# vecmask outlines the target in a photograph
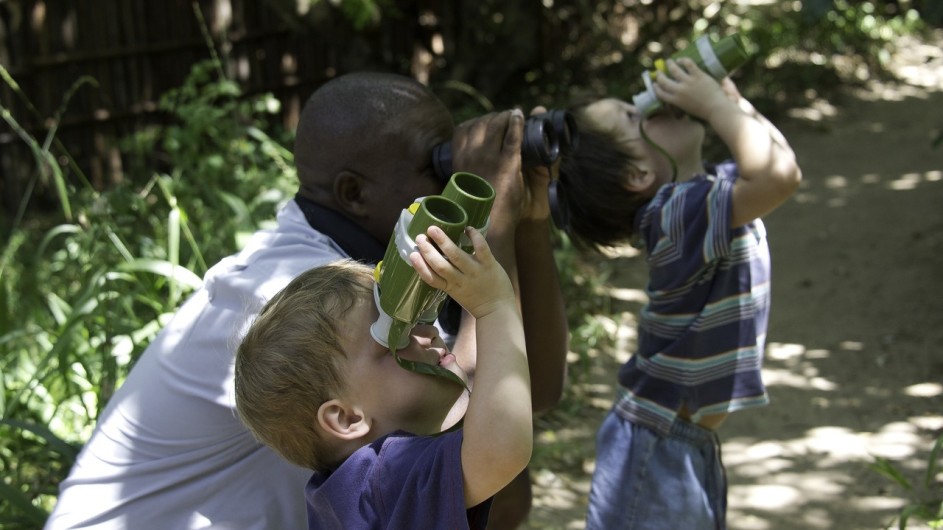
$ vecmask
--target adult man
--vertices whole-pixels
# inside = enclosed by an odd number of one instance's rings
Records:
[[[208,271],[202,288],[192,295],[144,354],[104,411],[93,434],[61,488],[59,501],[45,528],[230,528],[249,529],[302,527],[305,521],[304,486],[310,472],[287,463],[256,442],[235,415],[233,395],[233,356],[242,329],[264,303],[303,270],[347,256],[372,263],[380,259],[401,209],[418,197],[438,193],[443,185],[433,174],[431,152],[434,145],[452,139],[455,169],[473,172],[489,179],[498,191],[487,238],[518,290],[527,329],[527,348],[531,352],[535,410],[546,408],[560,396],[566,347],[566,324],[550,248],[545,173],[524,180],[520,170],[520,149],[524,117],[517,111],[494,113],[453,128],[450,112],[430,91],[412,79],[388,74],[358,73],[338,77],[319,88],[304,107],[296,135],[295,158],[300,183],[298,195],[279,212],[276,229],[257,232],[242,251],[225,259]],[[453,350],[470,374],[474,371],[473,318],[463,318]],[[508,506],[520,508],[520,494],[508,494]],[[500,525],[503,500],[497,499],[494,520]],[[522,479],[513,491],[529,493],[529,485]]]

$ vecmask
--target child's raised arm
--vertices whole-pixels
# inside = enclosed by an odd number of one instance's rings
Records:
[[[796,190],[801,179],[801,173],[793,151],[781,133],[733,89],[731,80],[725,81],[728,85],[726,92],[712,77],[699,69],[692,60],[685,58],[667,62],[668,76],[658,76],[655,89],[658,98],[708,122],[730,150],[737,163],[739,176],[734,186],[731,226],[738,227],[771,212],[791,196]]]
[[[485,239],[473,228],[465,229],[474,246],[474,254],[467,254],[452,242],[441,229],[433,226],[427,230],[428,238],[422,235],[415,238],[420,253],[411,254],[411,262],[421,278],[433,287],[444,290],[476,318],[476,334],[478,357],[474,387],[464,421],[464,436],[461,455],[467,508],[475,506],[497,493],[525,468],[531,457],[533,438],[530,386],[522,319],[509,278],[492,254]],[[441,253],[432,245],[433,241],[441,249]]]

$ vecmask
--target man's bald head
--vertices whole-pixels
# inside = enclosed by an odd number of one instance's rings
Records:
[[[297,130],[294,151],[302,193],[316,200],[329,190],[336,175],[345,170],[372,176],[392,170],[391,157],[417,168],[430,162],[433,145],[451,138],[453,124],[448,110],[425,86],[408,77],[387,73],[358,72],[341,76],[325,83],[309,98],[302,112]],[[412,175],[396,175],[400,179],[409,179]]]
[[[444,185],[435,176],[432,166],[432,150],[434,146],[451,138],[454,126],[450,113],[443,103],[423,85],[411,78],[392,74],[359,72],[345,75],[323,84],[309,99],[302,112],[297,130],[294,151],[300,186],[299,195],[343,214],[380,241],[388,239],[401,210],[419,197],[440,193]]]

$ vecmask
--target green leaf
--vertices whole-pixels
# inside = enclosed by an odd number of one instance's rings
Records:
[[[49,448],[59,453],[67,458],[68,462],[73,462],[78,455],[79,449],[72,444],[58,437],[49,429],[45,426],[37,423],[13,419],[1,419],[0,425],[6,425],[21,430],[30,432],[44,440]]]
[[[13,510],[23,513],[27,521],[37,527],[41,528],[44,524],[48,516],[46,512],[32,504],[29,497],[23,494],[19,489],[0,480],[0,498],[8,502],[13,508]]]
[[[905,489],[909,491],[913,489],[910,483],[890,461],[881,457],[877,457],[876,462],[870,465],[869,467],[880,474],[892,480],[900,485]]]
[[[131,272],[147,272],[166,277],[171,280],[179,283],[194,290],[202,287],[202,279],[187,268],[177,265],[176,266],[166,260],[147,259],[139,258],[131,262],[123,264],[119,267],[120,270]]]
[[[924,482],[927,488],[931,486],[937,473],[938,466],[941,449],[943,449],[943,434],[936,441],[929,455],[927,469]]]
[[[230,193],[223,191],[219,191],[218,193],[221,198],[232,210],[235,215],[237,221],[240,222],[250,219],[250,212],[244,200]]]

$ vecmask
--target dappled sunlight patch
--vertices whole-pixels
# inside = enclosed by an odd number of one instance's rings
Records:
[[[852,506],[860,510],[869,510],[896,511],[903,507],[906,503],[904,499],[882,496],[869,496],[850,499]]]
[[[787,113],[790,117],[816,122],[823,121],[828,118],[831,118],[837,115],[837,109],[830,103],[827,100],[819,98],[812,101],[810,105],[806,107],[790,109]]]
[[[826,177],[825,183],[826,187],[832,189],[848,188],[848,180],[846,177],[838,175]]]
[[[534,492],[532,511],[537,512],[545,511],[556,514],[556,523],[562,523],[555,528],[577,529],[585,528],[584,516],[590,482],[588,477],[574,480],[569,476],[558,474],[548,469],[541,469],[532,474],[532,481]],[[560,516],[565,513],[572,513],[570,521],[562,521]]]
[[[635,302],[641,304],[648,303],[648,297],[644,290],[640,289],[626,288],[606,288],[605,293],[612,298],[626,302]]]
[[[922,173],[914,172],[904,174],[887,184],[888,189],[899,191],[907,191],[915,189],[920,185],[931,182],[938,182],[943,179],[943,172],[937,170],[933,170]]]
[[[766,510],[775,510],[787,508],[795,505],[801,500],[802,496],[796,487],[784,485],[767,485],[732,486],[729,490],[728,498],[735,502],[737,508],[760,508]]]
[[[926,415],[922,416],[916,416],[908,418],[908,421],[921,429],[929,431],[939,431],[943,430],[943,416],[939,415]]]
[[[825,359],[831,356],[831,352],[826,349],[822,349],[810,349],[805,352],[805,359]]]
[[[786,361],[801,358],[806,351],[805,346],[800,344],[782,343],[772,342],[768,346],[767,356],[771,359],[779,361]]]
[[[779,386],[786,386],[798,389],[828,391],[836,390],[838,387],[835,383],[822,377],[816,376],[810,377],[804,374],[796,373],[791,369],[764,368],[762,372],[764,381],[768,387]],[[814,370],[813,366],[807,368]]]
[[[868,447],[867,436],[844,427],[832,426],[824,426],[811,429],[806,433],[806,437],[803,441],[808,451],[825,456],[834,456],[843,461],[853,459],[865,460],[870,458]]]
[[[869,443],[870,453],[874,456],[892,459],[902,459],[914,456],[922,443],[922,439],[918,432],[916,426],[908,422],[894,422],[886,425],[879,431],[871,436]]]
[[[783,458],[771,458],[765,460],[753,462],[739,466],[737,469],[738,476],[757,479],[763,479],[771,474],[785,471],[791,468],[793,464],[790,460]]]
[[[576,441],[582,441],[595,438],[595,425],[587,425],[580,427],[555,429],[541,432],[537,435],[537,441],[541,444],[545,444],[570,443]]]
[[[604,247],[601,251],[602,255],[609,259],[628,258],[633,258],[638,256],[642,253],[640,250],[630,245],[621,245],[616,247]]]
[[[943,86],[943,49],[930,43],[924,42],[911,36],[901,36],[902,42],[894,61],[891,61],[889,65],[896,75],[903,79],[906,83],[936,90]]]
[[[915,397],[934,397],[943,395],[943,384],[936,382],[927,382],[912,385],[903,389],[903,392],[907,395]]]
[[[864,351],[865,347],[863,342],[846,340],[847,341],[842,341],[839,345],[840,349],[848,351]]]

